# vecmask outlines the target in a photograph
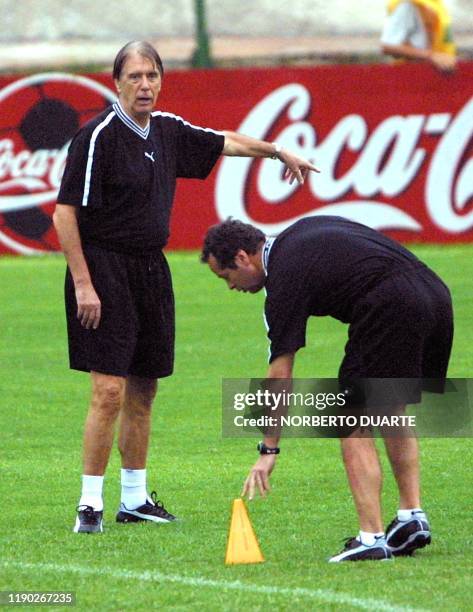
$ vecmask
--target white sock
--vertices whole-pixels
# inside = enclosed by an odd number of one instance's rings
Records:
[[[373,533],[371,532],[367,532],[360,530],[358,535],[357,538],[360,542],[366,546],[371,546],[375,544],[377,538],[384,536],[384,532]]]
[[[103,511],[103,499],[102,494],[103,488],[104,476],[82,475],[82,490],[81,497],[79,501],[79,506],[92,506],[97,511]]]
[[[135,470],[121,468],[121,503],[128,509],[133,510],[146,503],[147,496],[146,487],[146,469]]]
[[[397,516],[398,520],[403,522],[407,521],[411,519],[414,513],[420,513],[423,515],[425,514],[421,508],[413,508],[411,509],[399,509],[397,513]]]

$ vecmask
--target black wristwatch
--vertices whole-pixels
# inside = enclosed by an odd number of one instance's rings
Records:
[[[259,442],[257,446],[257,450],[259,451],[260,455],[264,455],[273,454],[275,455],[280,453],[280,448],[278,447],[271,448],[265,445],[264,442]]]

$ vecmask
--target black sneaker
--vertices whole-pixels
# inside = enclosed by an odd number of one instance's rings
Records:
[[[145,504],[133,510],[128,509],[122,502],[120,505],[119,511],[116,516],[116,521],[122,523],[126,523],[146,521],[150,521],[158,523],[167,523],[178,520],[177,518],[166,510],[161,501],[157,500],[157,495],[154,490],[151,494],[151,499],[148,497]]]
[[[344,549],[338,554],[330,558],[328,562],[357,561],[373,560],[380,561],[392,560],[392,554],[386,544],[385,536],[379,536],[372,546],[365,545],[355,537],[349,538],[345,541]]]
[[[431,536],[430,527],[425,512],[412,512],[412,517],[406,521],[401,521],[396,518],[390,523],[386,530],[386,539],[388,547],[394,556],[408,556],[413,554],[415,550],[425,547],[431,543]]]
[[[95,511],[93,507],[88,505],[79,505],[77,508],[77,513],[76,522],[73,531],[76,533],[99,533],[103,532],[103,511]]]

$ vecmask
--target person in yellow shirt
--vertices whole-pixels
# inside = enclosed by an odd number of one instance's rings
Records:
[[[442,0],[389,0],[387,8],[388,16],[384,26],[381,38],[381,46],[384,53],[392,56],[399,60],[417,60],[430,62],[438,69],[442,71],[453,71],[456,63],[456,49],[452,39],[451,28],[451,20],[447,10]]]

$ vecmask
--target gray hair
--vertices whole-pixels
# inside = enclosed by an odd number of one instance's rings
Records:
[[[156,49],[147,41],[132,41],[129,42],[119,50],[115,58],[113,68],[113,79],[119,80],[123,67],[131,52],[136,52],[148,59],[156,66],[162,78],[164,71],[162,61]]]

